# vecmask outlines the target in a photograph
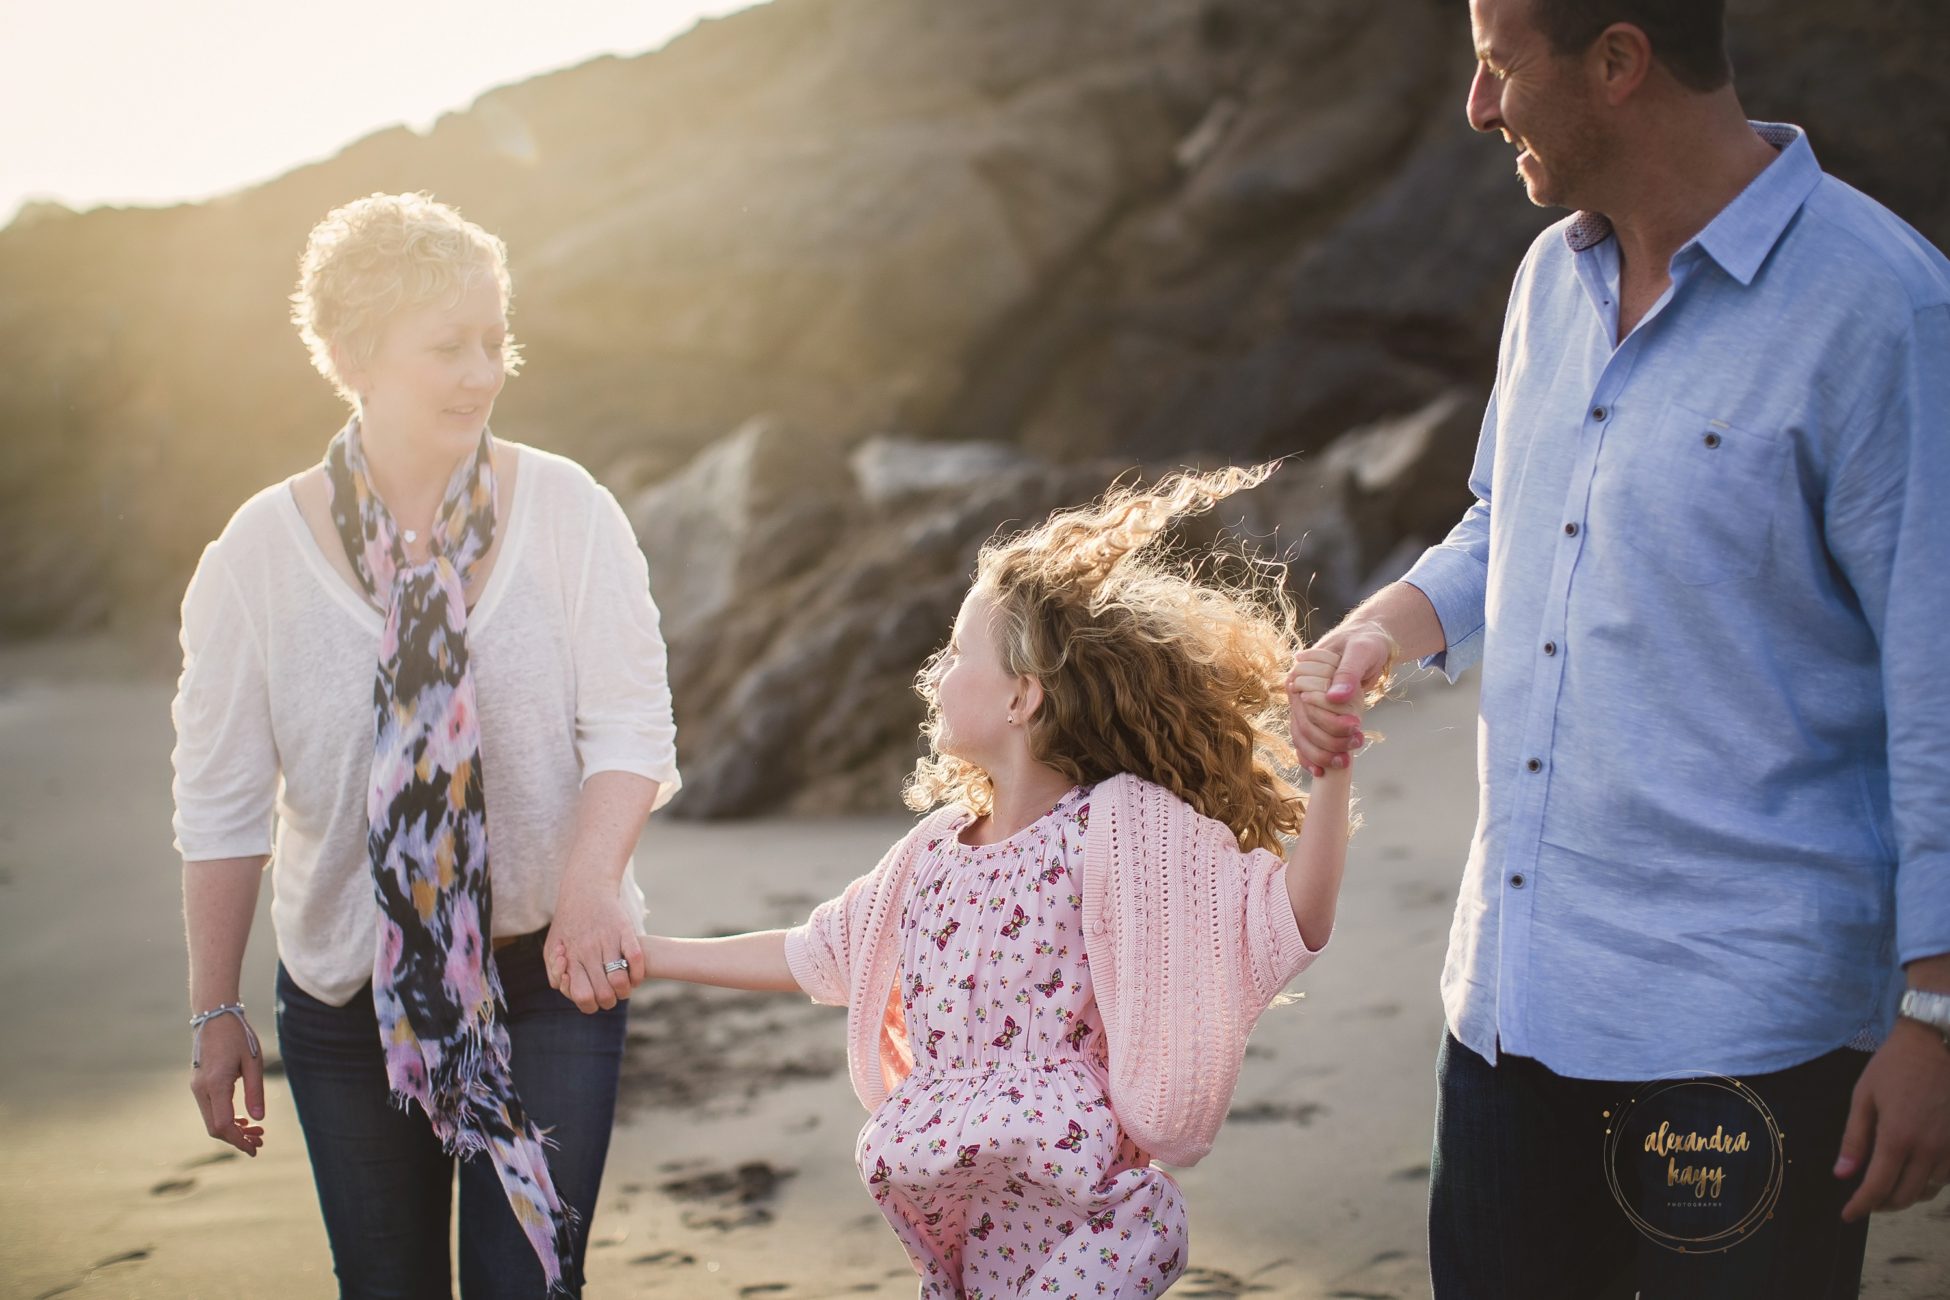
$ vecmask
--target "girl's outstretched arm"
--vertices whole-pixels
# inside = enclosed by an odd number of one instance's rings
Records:
[[[649,977],[753,991],[799,992],[800,988],[785,959],[785,930],[773,930],[716,938],[683,938],[649,936],[643,941]]]
[[[1287,891],[1301,935],[1309,949],[1319,950],[1332,932],[1345,864],[1349,837],[1352,766],[1326,769],[1325,774],[1312,779],[1306,813],[1300,833],[1288,856]],[[1295,744],[1299,748],[1298,730],[1305,702],[1323,703],[1339,658],[1338,652],[1309,650],[1297,656],[1288,687],[1290,712],[1296,729]],[[1364,705],[1359,698],[1342,707],[1358,713]]]

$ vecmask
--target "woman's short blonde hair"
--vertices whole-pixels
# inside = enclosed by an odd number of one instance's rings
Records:
[[[1122,485],[1087,507],[1060,512],[1035,529],[988,543],[979,554],[973,589],[994,603],[993,632],[1006,674],[1034,677],[1045,694],[1027,732],[1032,756],[1082,785],[1127,772],[1161,785],[1233,831],[1242,848],[1283,851],[1283,839],[1299,832],[1307,800],[1294,785],[1298,763],[1288,735],[1284,676],[1302,643],[1283,565],[1241,554],[1233,558],[1233,575],[1223,576],[1220,552],[1172,555],[1165,544],[1170,526],[1264,480],[1272,466],[1171,475],[1150,488]],[[929,714],[922,730],[930,748],[906,783],[906,802],[917,811],[956,802],[981,815],[992,811],[993,787],[988,773],[940,749],[939,654],[916,677]]]
[[[338,357],[355,367],[373,357],[389,320],[403,310],[457,301],[479,274],[491,274],[511,306],[511,285],[504,242],[426,193],[372,194],[334,209],[311,230],[302,256],[291,316],[316,368],[350,404],[358,402],[340,369]],[[504,366],[511,375],[519,367],[519,351],[510,335],[503,347]]]

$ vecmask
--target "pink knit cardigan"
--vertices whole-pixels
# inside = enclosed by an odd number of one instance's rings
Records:
[[[1286,863],[1268,850],[1243,853],[1231,831],[1158,786],[1127,774],[1104,781],[1090,794],[1082,883],[1086,959],[1109,1045],[1109,1091],[1113,1112],[1140,1148],[1166,1163],[1190,1166],[1209,1152],[1230,1105],[1250,1033],[1258,1017],[1286,984],[1317,957],[1300,936],[1286,890]],[[816,1002],[847,1007],[848,1066],[857,1097],[872,1112],[914,1067],[897,980],[901,952],[899,922],[910,898],[914,866],[928,847],[958,830],[966,810],[948,807],[925,817],[876,867],[787,933],[784,953],[796,981]]]

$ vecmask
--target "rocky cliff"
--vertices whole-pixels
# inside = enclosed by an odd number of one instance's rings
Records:
[[[1461,116],[1472,61],[1462,0],[775,0],[632,60],[606,59],[492,92],[422,135],[394,129],[254,190],[169,210],[29,211],[0,236],[0,631],[16,635],[167,616],[199,549],[250,491],[313,460],[341,417],[283,317],[308,225],[335,203],[373,190],[429,189],[508,239],[529,365],[496,410],[498,431],[582,458],[632,508],[669,616],[693,812],[732,814],[776,805],[785,790],[810,807],[885,801],[912,754],[911,672],[945,633],[974,546],[995,527],[1092,494],[1123,467],[1294,456],[1273,482],[1225,518],[1294,555],[1296,585],[1329,617],[1454,518],[1515,261],[1550,215],[1527,205],[1503,143],[1472,136]],[[1805,124],[1826,167],[1884,200],[1941,245],[1950,244],[1950,176],[1935,163],[1950,129],[1950,22],[1937,0],[1733,0],[1731,22],[1743,96],[1753,114]]]

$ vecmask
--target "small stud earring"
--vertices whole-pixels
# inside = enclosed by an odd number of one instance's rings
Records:
[[[1008,725],[1015,726],[1015,721],[1013,712],[1008,714],[1007,719]]]

